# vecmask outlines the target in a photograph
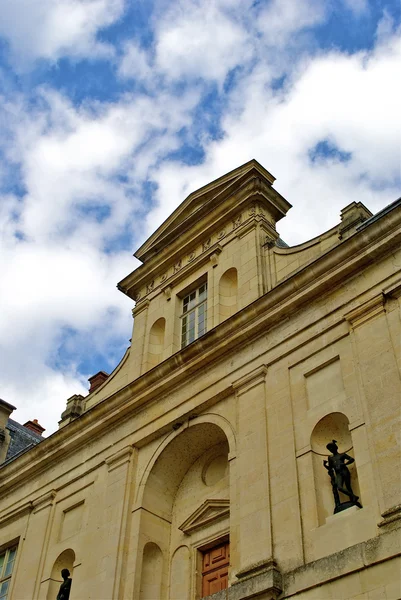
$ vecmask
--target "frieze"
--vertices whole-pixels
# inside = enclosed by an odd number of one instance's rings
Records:
[[[145,290],[144,294],[142,289],[137,295],[135,299],[137,303],[141,301],[159,285],[164,285],[169,279],[183,268],[184,264],[190,264],[211,248],[213,244],[220,241],[230,233],[230,227],[224,226],[211,236],[202,241],[199,247],[194,249],[189,253],[175,262],[172,266],[159,277],[147,284]],[[262,207],[258,204],[253,204],[248,210],[243,219],[243,213],[239,213],[231,222],[231,228],[235,231],[242,227],[248,222],[256,217],[261,216],[265,217]],[[214,256],[211,259],[213,266],[216,266],[217,262]]]
[[[207,251],[210,247],[211,243],[211,237],[209,237],[206,241],[202,243],[202,252],[203,252]]]
[[[234,219],[232,223],[233,229],[234,230],[238,228],[241,224],[242,220],[242,215],[240,214]]]

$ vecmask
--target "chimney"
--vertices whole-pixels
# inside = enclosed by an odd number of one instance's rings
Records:
[[[1,399],[0,400],[0,465],[5,461],[7,453],[11,438],[8,430],[6,427],[9,417],[15,408],[17,408]]]
[[[109,376],[109,374],[103,371],[99,371],[99,372],[92,376],[88,379],[90,386],[89,390],[89,394],[96,390],[99,387],[106,381]]]
[[[39,424],[37,419],[34,419],[34,420],[26,422],[23,426],[41,436],[45,429]]]

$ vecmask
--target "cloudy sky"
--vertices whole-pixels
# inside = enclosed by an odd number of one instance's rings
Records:
[[[280,225],[280,235],[293,246],[337,224],[340,210],[352,201],[363,201],[374,213],[400,195],[400,6],[398,0],[43,0],[13,0],[0,5],[0,397],[19,407],[13,415],[20,423],[36,417],[49,433],[55,430],[66,399],[74,393],[87,394],[87,378],[99,370],[112,371],[128,346],[132,328],[131,301],[116,290],[116,283],[139,264],[131,254],[190,192],[254,157],[278,178],[275,186],[294,206]]]

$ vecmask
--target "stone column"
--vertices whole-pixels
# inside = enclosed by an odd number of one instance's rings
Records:
[[[351,327],[350,335],[359,376],[370,447],[375,474],[381,512],[384,517],[395,512],[401,517],[401,475],[400,471],[401,455],[399,436],[401,428],[401,413],[400,409],[401,387],[400,375],[385,312],[385,297],[381,294],[344,315]]]
[[[250,576],[256,576],[276,568],[273,561],[269,483],[266,411],[266,398],[265,381],[267,368],[262,365],[233,383],[237,400],[237,509],[237,516],[239,527],[239,534],[237,542],[237,555],[239,562],[236,576],[240,581]]]

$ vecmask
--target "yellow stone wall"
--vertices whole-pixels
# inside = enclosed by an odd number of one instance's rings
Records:
[[[0,549],[18,540],[18,555],[10,593],[13,600],[56,598],[61,568],[69,567],[73,578],[71,600],[188,600],[201,598],[200,551],[215,541],[230,539],[231,558],[228,590],[217,593],[215,599],[265,598],[340,599],[400,599],[401,506],[400,463],[401,216],[399,206],[359,231],[348,232],[346,239],[339,239],[337,227],[302,249],[278,248],[274,211],[268,203],[274,196],[266,184],[266,197],[243,194],[239,209],[229,194],[216,209],[219,219],[205,216],[206,246],[200,220],[193,235],[186,235],[184,219],[181,250],[174,240],[153,258],[147,258],[138,273],[131,274],[137,298],[132,345],[108,381],[87,397],[84,412],[32,450],[0,469]],[[352,480],[363,506],[334,515],[330,481],[321,461],[328,455],[324,445],[333,438],[353,457]],[[180,351],[179,318],[181,292],[206,275],[209,287],[208,333]],[[233,292],[222,277],[230,270],[237,269],[236,312],[229,317],[223,309]],[[165,319],[163,346],[160,351],[160,330],[150,330],[159,319]],[[241,190],[249,184],[242,170]]]

